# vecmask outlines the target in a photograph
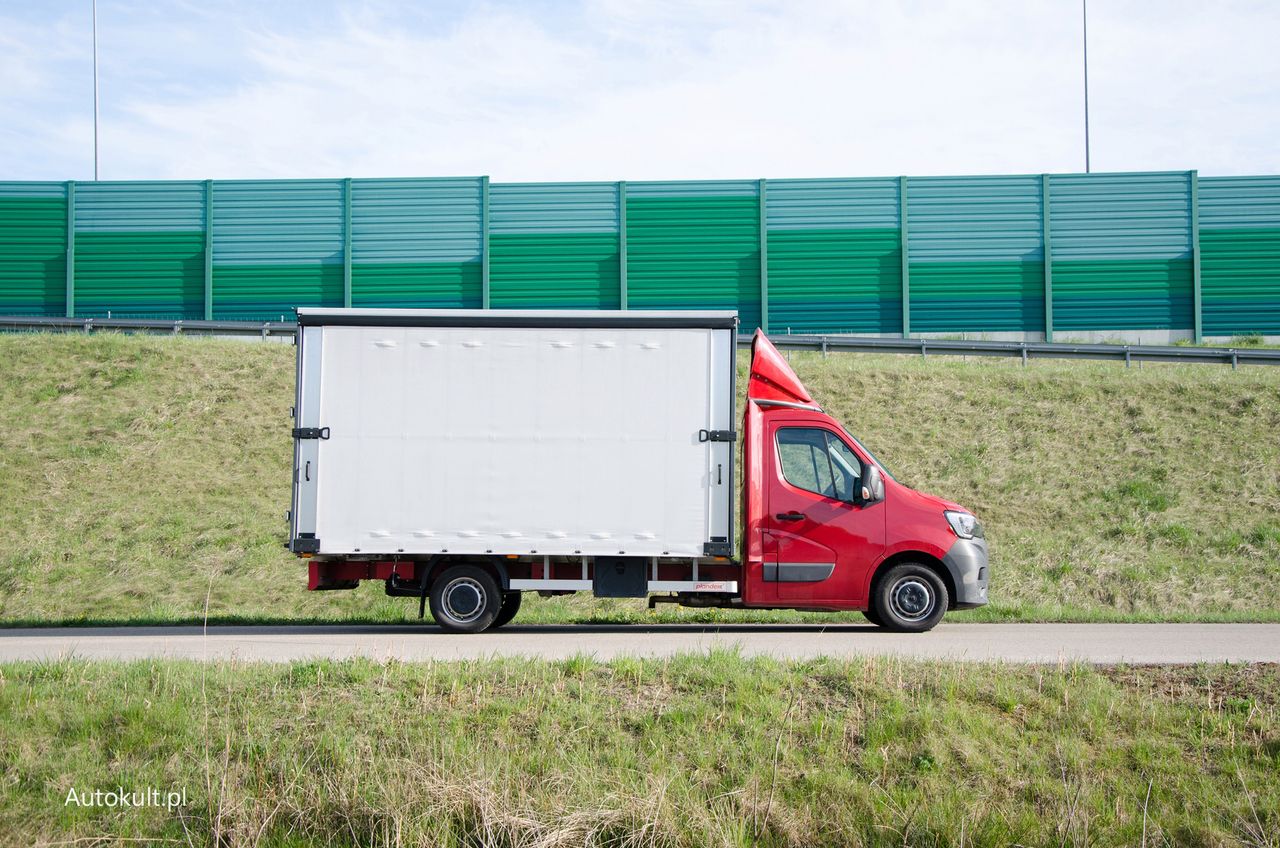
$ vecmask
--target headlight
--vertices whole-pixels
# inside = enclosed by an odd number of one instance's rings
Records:
[[[945,511],[944,515],[953,532],[959,537],[965,539],[984,538],[983,527],[974,515],[966,512],[954,511]]]

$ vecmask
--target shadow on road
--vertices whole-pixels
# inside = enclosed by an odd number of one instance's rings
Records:
[[[701,624],[695,623],[663,624],[584,623],[580,624],[512,625],[468,637],[478,639],[506,635],[567,635],[623,633],[630,634],[684,634],[837,633],[877,634],[889,632],[868,624]],[[210,624],[207,629],[209,636],[246,636],[366,635],[453,636],[434,624],[292,624],[284,625],[270,624]],[[0,627],[0,639],[36,636],[74,636],[80,638],[116,638],[134,636],[190,636],[203,634],[206,630],[201,625],[126,625],[115,626],[35,627]]]

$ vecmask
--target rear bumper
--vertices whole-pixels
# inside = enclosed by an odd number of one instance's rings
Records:
[[[943,560],[950,573],[955,589],[952,608],[965,609],[985,605],[988,601],[989,560],[987,542],[983,539],[957,539]]]

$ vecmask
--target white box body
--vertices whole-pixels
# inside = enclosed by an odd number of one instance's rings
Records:
[[[438,554],[702,557],[732,539],[733,442],[709,440],[710,432],[733,430],[736,320],[733,313],[582,312],[441,310],[299,310],[297,427],[320,429],[327,438],[297,438],[292,519],[295,550],[299,539],[313,539],[317,556],[420,555]]]

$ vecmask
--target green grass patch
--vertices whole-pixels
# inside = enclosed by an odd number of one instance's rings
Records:
[[[721,652],[659,660],[496,661],[417,664],[319,661],[284,664],[59,661],[0,665],[0,841],[4,844],[126,844],[133,839],[199,845],[668,846],[1111,845],[1269,845],[1280,825],[1280,669],[1274,666],[1151,668],[1025,667],[909,662],[892,659],[776,661]],[[123,810],[65,803],[72,788],[80,795],[120,788],[186,792],[187,805]]]
[[[812,354],[789,357],[816,397],[906,483],[968,505],[984,520],[993,551],[991,608],[952,616],[961,620],[1278,620],[1280,612],[1280,369],[1095,363],[893,357]],[[304,566],[283,549],[289,500],[294,350],[286,345],[185,338],[32,334],[0,336],[0,623],[194,621],[208,613],[214,621],[406,620],[417,613],[410,599],[387,599],[375,584],[352,592],[306,593]],[[639,600],[528,599],[521,622],[628,621],[803,621],[862,620],[788,612],[750,613],[664,608],[650,615]],[[745,387],[745,355],[738,362]]]

